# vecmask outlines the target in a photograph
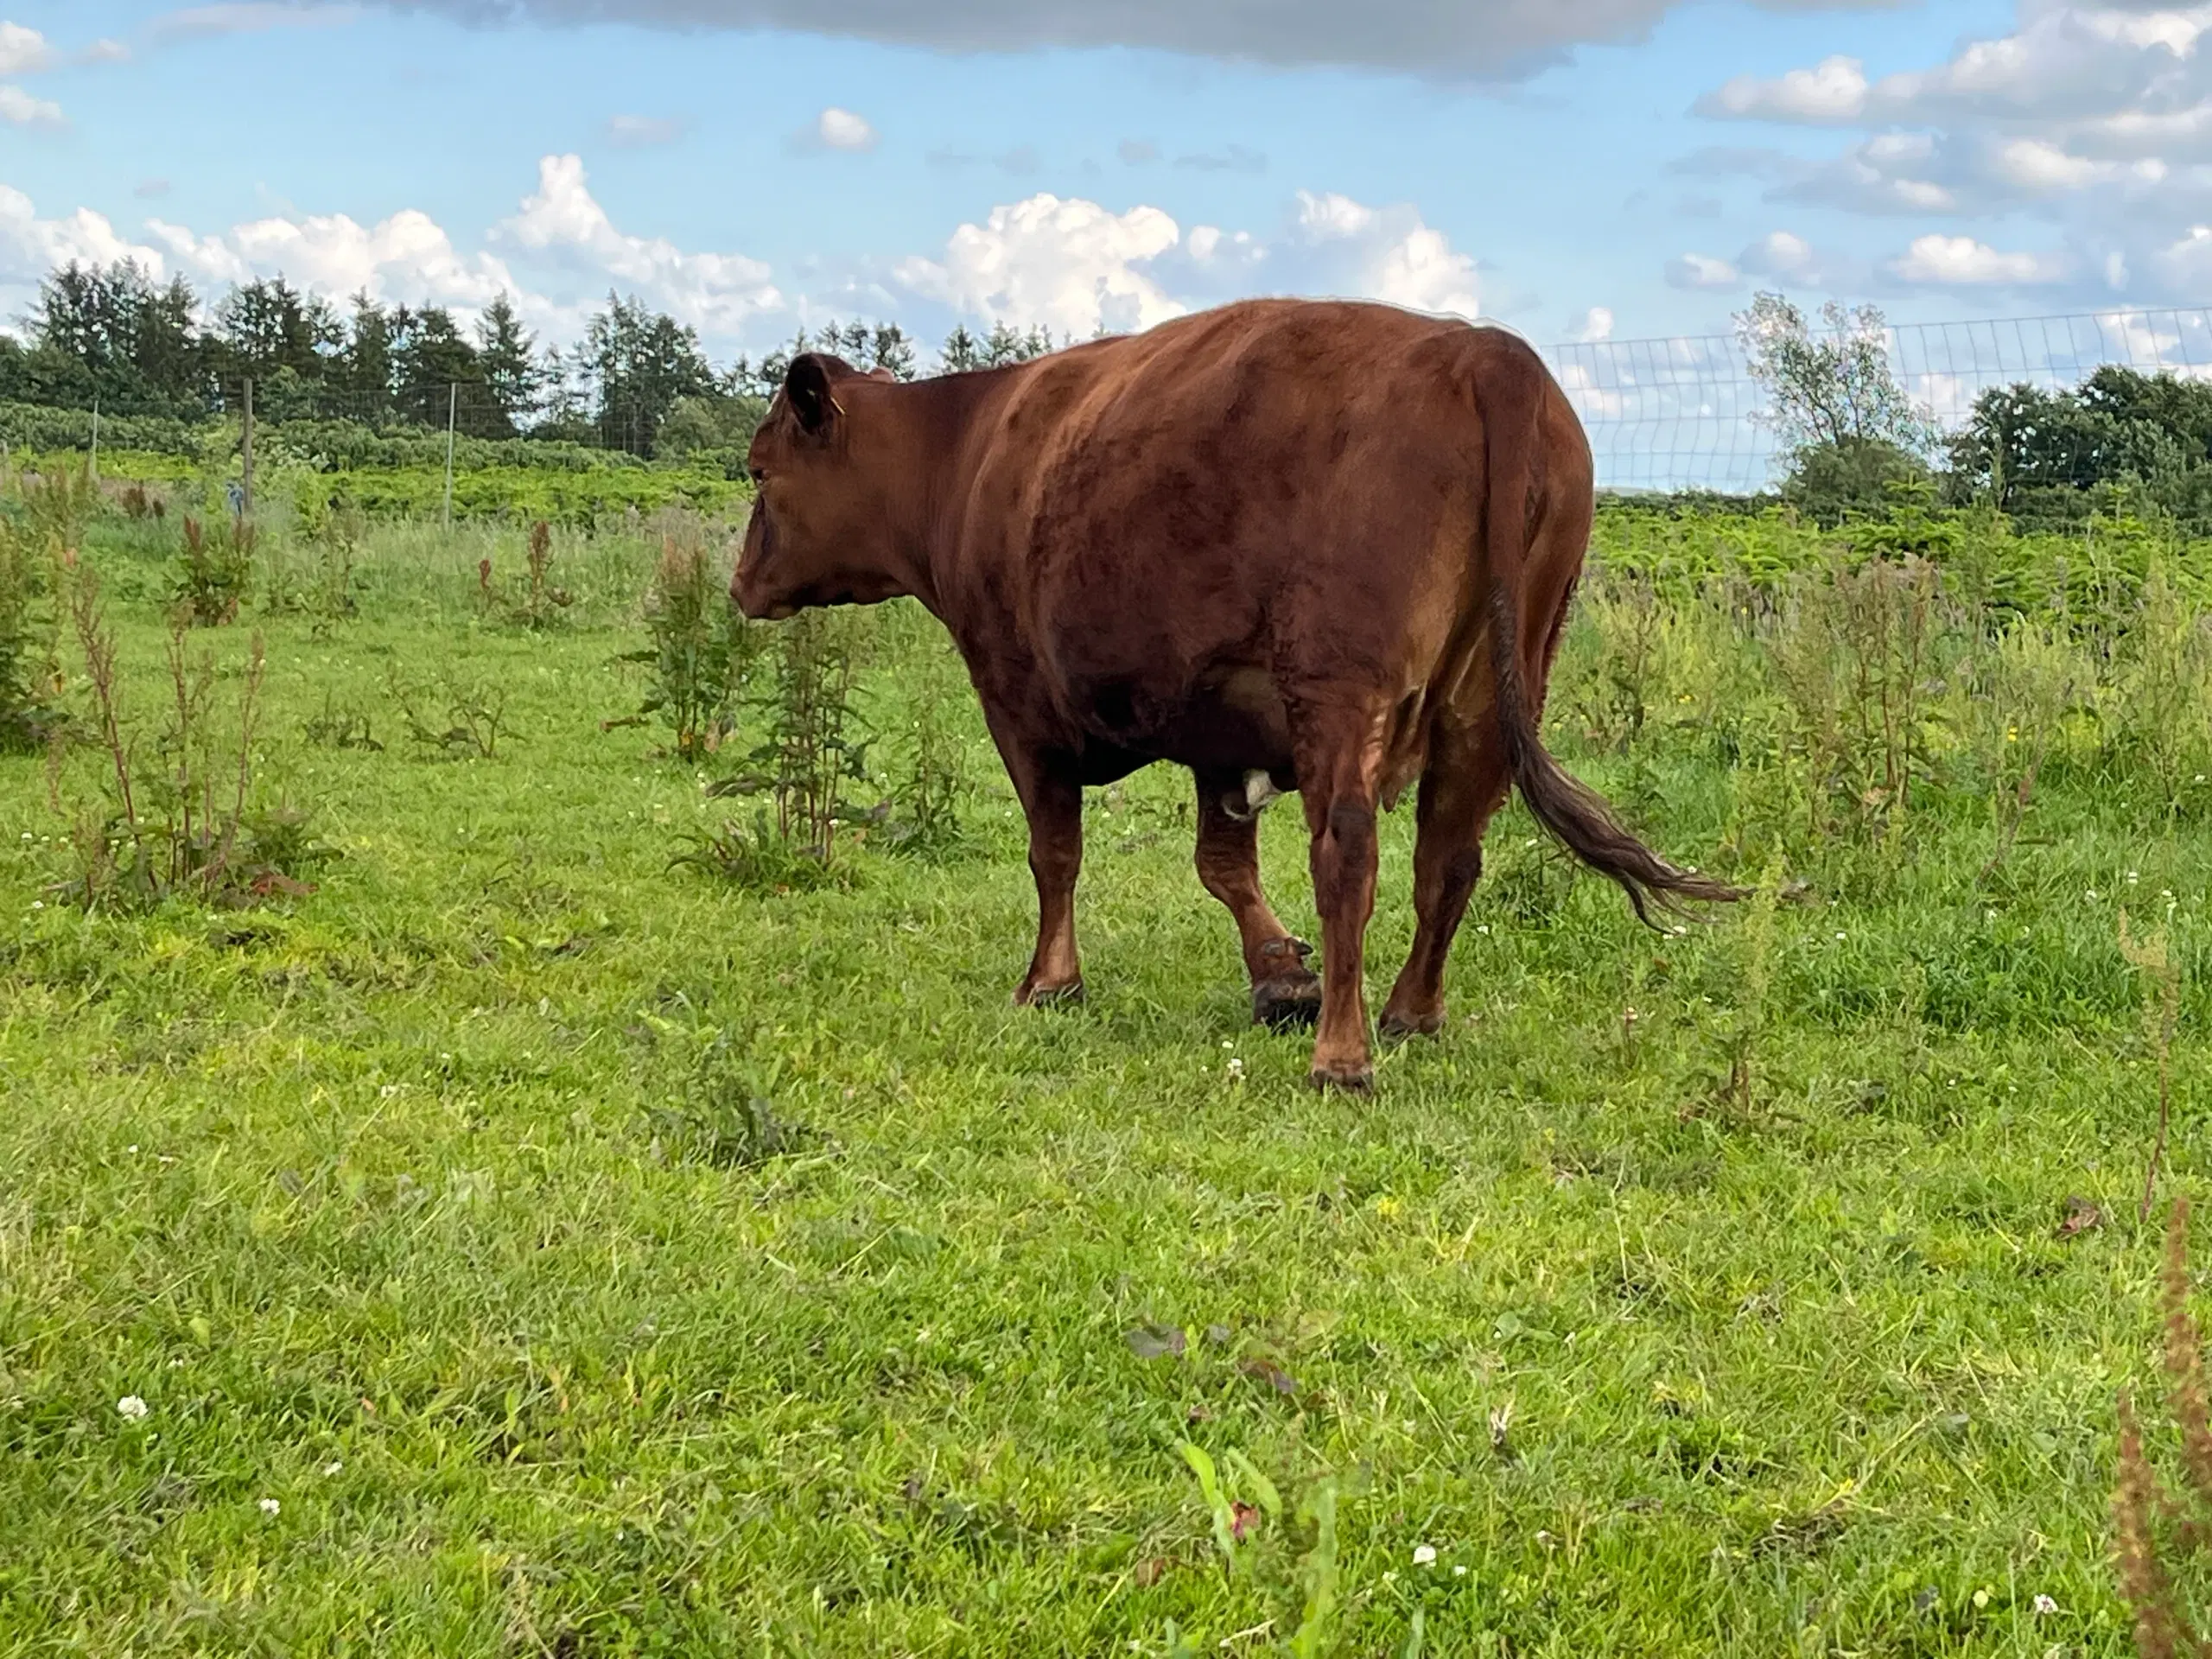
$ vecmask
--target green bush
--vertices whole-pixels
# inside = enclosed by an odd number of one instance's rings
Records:
[[[1782,493],[1785,502],[1822,525],[1837,525],[1851,516],[1884,511],[1897,488],[1926,484],[1930,471],[1919,456],[1895,443],[1879,438],[1848,437],[1830,442],[1810,445],[1799,451]]]

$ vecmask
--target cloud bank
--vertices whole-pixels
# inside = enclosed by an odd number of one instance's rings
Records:
[[[1262,64],[1363,68],[1446,79],[1519,79],[1560,60],[1578,46],[1637,41],[1681,0],[1376,0],[1355,7],[1328,0],[1246,0],[1240,4],[1191,3],[1189,0],[936,0],[925,6],[905,0],[385,0],[395,9],[445,14],[472,22],[623,23],[683,29],[780,29],[961,52],[1024,50],[1046,47],[1135,48]],[[1793,11],[1877,8],[1892,0],[1758,0],[1765,10]]]
[[[468,315],[508,292],[529,323],[557,340],[573,339],[611,287],[635,296],[694,327],[720,348],[759,346],[833,314],[902,320],[927,336],[956,319],[1046,327],[1059,336],[1138,329],[1234,296],[1275,292],[1373,298],[1436,313],[1477,316],[1482,300],[1479,264],[1408,204],[1372,206],[1335,193],[1298,192],[1274,227],[1263,232],[1183,225],[1155,206],[1116,210],[1090,200],[1037,193],[959,226],[932,251],[796,278],[743,251],[694,250],[622,229],[597,197],[579,156],[551,155],[539,162],[535,188],[470,246],[423,211],[404,208],[370,223],[343,213],[283,213],[209,231],[151,216],[135,234],[89,209],[48,219],[22,192],[0,185],[0,303],[19,307],[54,265],[135,259],[157,276],[181,273],[206,289],[279,274],[339,302],[359,291],[389,302],[443,305]]]

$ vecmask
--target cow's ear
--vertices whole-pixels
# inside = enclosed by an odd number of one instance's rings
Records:
[[[831,392],[828,369],[819,356],[810,352],[794,358],[788,367],[784,392],[804,430],[810,434],[821,432],[838,406]]]

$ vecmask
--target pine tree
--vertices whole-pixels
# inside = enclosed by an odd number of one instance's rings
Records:
[[[545,385],[544,374],[537,357],[537,342],[521,321],[509,294],[503,290],[483,312],[475,327],[477,356],[489,404],[506,429],[501,435],[513,435],[531,425],[539,409]]]
[[[582,346],[598,394],[597,415],[604,443],[642,455],[652,455],[659,427],[680,398],[714,394],[717,380],[702,352],[696,332],[663,314],[649,311],[640,302],[610,292],[607,308],[592,319]]]
[[[963,322],[958,325],[946,340],[940,353],[940,373],[959,373],[973,372],[986,367],[983,345]]]
[[[394,385],[393,335],[391,315],[364,289],[352,298],[353,315],[345,351],[342,378],[347,400],[341,411],[348,416],[372,424],[381,424],[392,416]]]
[[[215,319],[228,378],[247,374],[265,382],[287,371],[302,383],[317,384],[340,353],[346,333],[327,302],[295,288],[282,276],[235,286],[216,308]]]
[[[433,428],[445,428],[450,416],[470,435],[501,436],[505,419],[489,408],[482,391],[483,375],[477,353],[448,311],[436,306],[413,311],[403,306],[391,312],[392,356],[399,410],[404,418]]]

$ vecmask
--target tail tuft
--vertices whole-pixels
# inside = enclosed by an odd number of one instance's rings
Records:
[[[1694,903],[1731,903],[1746,896],[1744,891],[1698,873],[1683,870],[1656,855],[1622,824],[1601,797],[1567,772],[1541,746],[1522,696],[1518,674],[1499,675],[1501,702],[1512,775],[1531,811],[1543,828],[1588,866],[1616,882],[1625,893],[1639,920],[1652,927],[1662,926],[1655,914],[1685,918]]]

